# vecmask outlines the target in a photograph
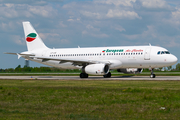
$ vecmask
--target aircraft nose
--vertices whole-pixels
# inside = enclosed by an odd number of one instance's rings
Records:
[[[178,60],[176,56],[172,55],[170,59],[171,63],[173,64],[177,63]]]

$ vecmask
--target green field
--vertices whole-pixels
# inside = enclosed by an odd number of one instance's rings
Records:
[[[79,80],[75,81],[67,80],[66,81],[60,80],[0,80],[0,119],[4,120],[11,119],[9,120],[20,119],[33,119],[66,119],[89,120],[95,120],[100,119],[105,120],[120,119],[137,120],[141,119],[146,120],[152,120],[167,119],[176,120],[180,118],[180,81],[120,81],[100,80],[96,81],[88,80]]]

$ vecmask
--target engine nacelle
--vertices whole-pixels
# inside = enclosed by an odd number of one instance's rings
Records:
[[[82,68],[82,71],[88,74],[97,75],[104,75],[108,73],[109,71],[109,66],[104,64],[92,64],[88,65],[84,68]]]
[[[121,69],[117,69],[118,72],[120,72],[128,74],[137,74],[142,73],[143,69],[141,68],[123,68]]]

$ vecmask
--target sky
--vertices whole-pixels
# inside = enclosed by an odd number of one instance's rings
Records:
[[[1,58],[0,67],[4,69],[9,68],[14,68],[19,65],[24,66],[25,63],[23,58],[18,59],[18,56],[5,54],[3,52],[15,52],[19,53],[27,50],[22,23],[24,21],[30,21],[31,23],[45,43],[50,48],[64,48],[90,47],[119,46],[149,45],[149,43],[154,46],[160,46],[167,49],[179,59],[180,59],[179,51],[180,51],[180,0],[39,0],[41,1],[33,0],[0,0],[0,54]],[[45,66],[34,62],[29,62],[31,67],[34,67]]]

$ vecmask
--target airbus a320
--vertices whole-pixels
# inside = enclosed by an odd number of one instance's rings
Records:
[[[170,66],[177,63],[177,57],[173,55],[166,49],[161,47],[155,46],[127,46],[105,47],[99,47],[77,48],[55,49],[51,49],[46,46],[38,34],[29,22],[23,22],[23,25],[27,47],[27,51],[19,53],[5,53],[8,54],[18,55],[18,58],[22,57],[28,60],[34,61],[40,63],[50,66],[67,69],[81,69],[83,73],[80,73],[80,78],[88,78],[88,74],[95,75],[103,75],[105,79],[111,77],[111,70],[117,69],[118,72],[129,73],[141,73],[144,68],[151,68],[151,73],[150,77],[155,79],[155,75],[153,72],[153,68],[165,67]]]

